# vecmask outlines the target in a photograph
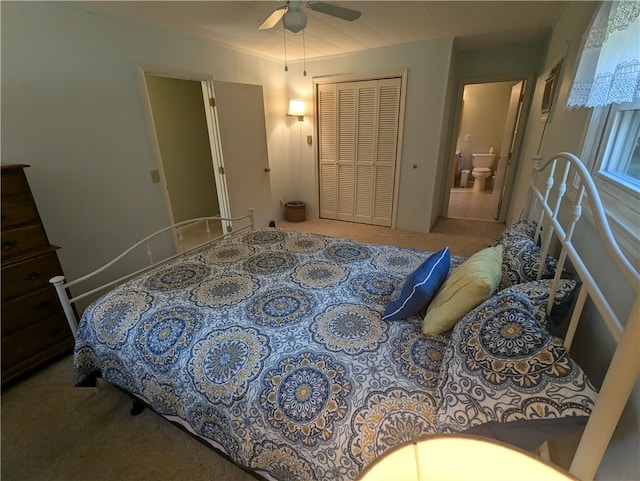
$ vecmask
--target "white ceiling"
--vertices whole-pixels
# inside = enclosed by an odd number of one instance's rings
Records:
[[[336,4],[361,11],[363,15],[357,20],[350,22],[304,8],[308,18],[304,36],[306,59],[342,54],[374,48],[448,37],[457,37],[460,48],[483,47],[498,43],[538,40],[544,38],[559,17],[566,1],[529,1],[328,1]],[[273,29],[261,30],[257,28],[275,9],[284,6],[286,1],[263,1],[100,1],[72,2],[68,4],[99,15],[113,17],[209,39],[262,56],[284,61],[284,31],[281,20]],[[286,30],[286,52],[288,61],[303,58],[303,32],[294,34]]]

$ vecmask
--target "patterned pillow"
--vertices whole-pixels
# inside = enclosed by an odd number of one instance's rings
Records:
[[[506,227],[502,234],[496,239],[490,243],[487,247],[494,246],[502,243],[503,241],[512,237],[525,237],[533,241],[537,227],[537,222],[530,219],[526,219],[524,220],[518,221]]]
[[[587,419],[595,402],[596,392],[586,375],[565,350],[560,339],[553,336],[542,327],[534,314],[536,308],[523,293],[502,291],[480,305],[461,320],[453,329],[450,344],[443,357],[438,385],[440,402],[436,415],[436,422],[439,432],[463,432],[492,423],[504,424],[537,420]]]
[[[496,246],[479,251],[470,257],[448,277],[432,301],[427,310],[423,325],[423,333],[430,335],[441,334],[451,329],[455,323],[471,310],[491,296],[495,292],[500,280],[502,256],[502,246]]]
[[[525,294],[536,308],[535,314],[542,326],[545,326],[553,335],[557,328],[570,314],[578,292],[582,283],[579,281],[571,279],[560,279],[556,291],[550,314],[546,316],[546,308],[551,290],[553,279],[545,279],[538,281],[534,281],[513,285],[499,292],[504,293],[512,293],[519,292]]]
[[[405,319],[423,309],[431,300],[448,275],[450,260],[449,247],[445,248],[433,254],[428,258],[415,270],[409,275],[403,285],[395,290],[385,309],[383,316],[383,320]]]
[[[533,240],[523,236],[511,236],[500,241],[503,248],[502,276],[500,281],[499,290],[504,289],[510,286],[530,281],[537,280],[537,274],[541,267],[542,249],[535,244]],[[557,266],[557,260],[548,255],[544,264],[541,279],[550,279],[554,277]]]

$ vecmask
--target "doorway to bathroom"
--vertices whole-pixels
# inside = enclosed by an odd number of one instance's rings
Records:
[[[504,222],[505,214],[503,204],[508,195],[510,182],[513,176],[512,160],[517,157],[517,152],[522,136],[521,122],[526,81],[521,79],[495,82],[469,83],[463,85],[462,98],[458,114],[457,133],[455,137],[455,154],[451,176],[451,186],[448,198],[447,217]]]

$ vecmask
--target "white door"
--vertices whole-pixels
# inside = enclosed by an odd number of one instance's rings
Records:
[[[393,210],[394,188],[397,156],[400,114],[400,90],[401,82],[399,78],[380,80],[379,87],[377,134],[375,143],[376,147],[373,182],[373,210],[370,224],[390,226]]]
[[[503,197],[506,185],[507,176],[514,149],[516,137],[520,120],[520,115],[522,108],[524,81],[520,81],[511,88],[510,100],[506,118],[504,131],[495,177],[495,183],[493,189],[491,201],[491,209],[494,219],[499,220]]]
[[[356,150],[356,82],[337,84],[337,141],[337,156],[336,160],[337,176],[337,207],[336,218],[340,220],[353,221],[354,205],[355,154]]]
[[[336,84],[318,85],[317,97],[319,152],[320,214],[320,218],[337,219],[337,214],[338,197],[337,182],[337,118],[336,99],[337,91]]]
[[[229,203],[230,215],[234,217],[245,215],[250,208],[255,208],[255,222],[258,227],[267,226],[272,215],[271,206],[271,193],[264,104],[262,86],[218,81],[213,81],[213,92],[215,100],[214,117],[219,137],[220,150],[215,153],[219,163],[218,175],[224,176]]]
[[[394,196],[394,186],[397,157],[401,78],[384,79],[319,85],[317,95],[318,105],[320,194],[320,217],[391,227]]]

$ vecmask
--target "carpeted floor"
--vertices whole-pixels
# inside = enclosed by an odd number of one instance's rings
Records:
[[[130,416],[131,400],[116,389],[103,385],[101,390],[73,387],[73,363],[70,355],[4,390],[1,399],[1,480],[6,481],[123,481],[132,480],[249,481],[252,477],[163,419],[148,410],[137,416]],[[421,234],[365,225],[323,220],[313,220],[296,223],[283,221],[278,223],[279,228],[309,231],[367,242],[435,251],[449,244],[452,254],[468,256],[496,237],[505,227],[499,223],[440,219],[431,234]]]
[[[479,250],[490,241],[495,239],[504,230],[505,224],[489,221],[475,221],[446,218],[439,218],[433,227],[431,233],[426,234],[383,227],[322,219],[307,220],[302,222],[279,221],[277,227],[285,229],[300,230],[333,236],[347,238],[367,243],[390,245],[427,251],[436,251],[448,245],[452,254],[456,255],[469,256]]]

